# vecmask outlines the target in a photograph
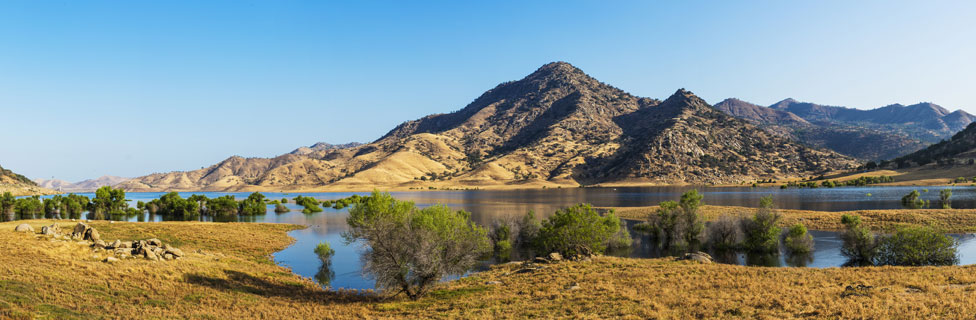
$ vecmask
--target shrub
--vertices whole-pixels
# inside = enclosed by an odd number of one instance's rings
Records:
[[[545,252],[557,252],[565,256],[569,257],[602,253],[606,250],[610,240],[620,229],[620,220],[611,213],[605,216],[601,216],[589,204],[579,204],[574,206],[556,211],[554,215],[543,221],[538,237],[539,248]]]
[[[286,198],[282,198],[280,201],[281,203],[286,204],[288,203],[288,199]]]
[[[708,237],[711,247],[718,250],[725,250],[736,249],[740,244],[742,237],[742,232],[740,228],[741,222],[735,217],[728,215],[722,215],[716,220],[710,223],[708,227]]]
[[[4,192],[2,196],[0,196],[0,217],[1,221],[7,221],[12,220],[15,213],[16,198],[9,192]]]
[[[541,227],[541,222],[536,218],[533,210],[529,210],[518,223],[517,234],[515,243],[516,247],[527,247],[532,244],[536,243]]]
[[[284,205],[279,203],[280,204],[276,204],[275,207],[274,211],[279,214],[281,213],[285,213],[290,211],[291,210]]]
[[[916,190],[912,190],[910,193],[902,197],[901,201],[903,206],[914,209],[920,208],[920,207],[924,206],[925,202],[920,199],[920,193]]]
[[[803,225],[798,223],[789,228],[784,238],[784,245],[791,254],[801,254],[811,252],[814,246],[814,241],[812,236],[808,233],[807,228]]]
[[[899,227],[894,234],[883,238],[880,242],[880,247],[876,263],[882,265],[915,266],[934,265],[952,265],[958,263],[957,251],[958,243],[955,239],[947,235],[941,230],[926,226],[913,226],[911,227]]]
[[[41,214],[43,210],[43,205],[40,200],[39,196],[33,196],[31,197],[22,198],[16,200],[15,209],[16,214],[22,219],[33,219],[37,215]]]
[[[426,294],[439,280],[449,275],[460,276],[467,272],[490,247],[486,231],[470,220],[470,214],[464,211],[454,211],[441,204],[419,210],[412,202],[395,200],[390,194],[375,192],[370,196],[352,207],[347,220],[350,229],[343,234],[347,243],[360,242],[366,247],[362,256],[364,272],[375,278],[377,288],[390,292],[394,295],[402,293],[415,300]]]
[[[330,261],[335,252],[331,247],[328,242],[320,242],[314,250],[315,253],[323,263]]]
[[[262,215],[267,213],[267,206],[264,202],[265,196],[259,192],[255,192],[250,194],[247,199],[240,201],[239,206],[239,213],[242,215]]]
[[[760,199],[760,206],[752,219],[744,219],[742,225],[745,237],[744,246],[746,250],[759,253],[774,253],[779,251],[779,236],[781,232],[780,228],[776,226],[781,217],[778,212],[774,209],[771,195]]]
[[[651,232],[665,248],[674,249],[683,249],[700,243],[705,226],[702,218],[698,213],[702,197],[695,189],[683,194],[678,202],[668,201],[660,203],[659,208],[655,213],[649,216],[648,221],[653,227]]]
[[[633,239],[627,228],[624,220],[618,220],[619,227],[617,232],[612,235],[608,241],[607,245],[608,249],[615,249],[628,248],[631,246]]]
[[[113,215],[124,214],[127,207],[127,204],[125,200],[125,192],[122,188],[114,189],[109,186],[103,186],[96,190],[96,197],[92,201],[91,205],[92,207],[91,211],[96,215]]]
[[[866,227],[862,223],[859,216],[849,215],[842,215],[842,223],[847,228],[841,235],[843,243],[841,249],[841,253],[848,258],[851,263],[860,265],[873,262],[877,254],[878,246],[877,240],[874,234]]]
[[[179,196],[178,192],[170,192],[157,199],[155,199],[146,204],[151,214],[152,213],[157,212],[162,215],[175,220],[185,220],[183,221],[196,220],[199,216],[199,204],[194,201],[190,201]]]
[[[322,212],[324,210],[319,207],[319,201],[311,197],[298,196],[294,198],[296,204],[304,207],[302,212],[307,214],[312,213]]]
[[[210,215],[219,216],[232,216],[238,214],[239,207],[238,203],[233,195],[224,196],[206,200],[206,206]]]
[[[944,189],[940,191],[940,201],[943,209],[951,209],[950,197],[952,196],[952,191],[949,189]]]

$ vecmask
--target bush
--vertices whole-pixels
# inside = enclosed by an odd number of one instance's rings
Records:
[[[115,215],[124,214],[127,207],[127,204],[125,200],[125,192],[122,188],[114,189],[109,186],[103,186],[96,190],[96,197],[92,199],[91,208],[92,213],[96,215]]]
[[[470,220],[470,214],[464,211],[454,211],[441,204],[419,210],[412,202],[396,200],[387,193],[374,192],[371,196],[352,207],[347,220],[350,229],[342,235],[348,243],[358,242],[363,244],[366,249],[362,255],[364,272],[375,278],[377,288],[390,292],[394,295],[402,293],[415,300],[426,294],[439,280],[449,275],[459,276],[466,273],[490,247],[486,231]]]
[[[742,237],[742,232],[740,228],[741,222],[735,217],[728,215],[722,215],[716,220],[710,223],[708,227],[708,238],[711,247],[717,250],[731,250],[739,247]]]
[[[208,214],[216,216],[230,216],[237,215],[239,210],[238,203],[233,195],[227,195],[220,197],[206,200],[206,206],[208,209]]]
[[[298,196],[294,198],[296,204],[304,207],[302,212],[307,214],[312,213],[322,212],[324,210],[319,207],[319,201],[311,197]]]
[[[284,205],[279,203],[280,204],[276,204],[275,207],[274,211],[279,214],[288,212],[291,210]]]
[[[657,212],[649,216],[648,221],[653,227],[651,233],[665,248],[674,249],[685,249],[700,243],[705,229],[703,220],[698,213],[698,209],[701,205],[702,196],[698,194],[697,190],[691,190],[682,195],[679,202],[667,201],[660,203]]]
[[[629,248],[631,245],[633,240],[631,235],[626,226],[626,222],[622,220],[618,220],[619,228],[617,232],[613,234],[609,240],[607,245],[608,249],[614,249]]]
[[[589,204],[580,204],[556,211],[554,215],[543,221],[538,237],[538,247],[544,252],[557,252],[567,257],[584,256],[596,253],[603,253],[608,248],[609,240],[620,230],[620,220],[610,212],[607,216],[601,216]]]
[[[849,259],[850,263],[858,265],[868,264],[873,262],[878,252],[878,244],[875,235],[867,228],[862,223],[859,216],[847,215],[842,215],[842,223],[847,228],[841,235],[843,243],[841,249],[842,254]]]
[[[814,245],[814,241],[812,236],[808,233],[807,228],[803,225],[798,223],[790,227],[784,238],[784,245],[791,254],[800,254],[812,252]]]
[[[880,242],[879,251],[875,264],[882,265],[913,266],[938,265],[952,265],[958,263],[957,251],[958,243],[955,239],[947,235],[941,230],[926,226],[899,227],[894,234],[883,238]]]
[[[920,193],[916,190],[912,190],[910,193],[902,197],[901,201],[903,206],[914,209],[920,208],[925,205],[925,201],[920,199]]]
[[[196,220],[199,218],[199,204],[194,201],[190,201],[179,196],[178,192],[170,192],[157,199],[155,199],[146,204],[149,209],[150,213],[157,213],[174,220],[181,220],[185,221]]]
[[[952,191],[949,189],[944,189],[940,191],[940,198],[941,204],[943,209],[951,209],[950,197],[952,196]]]
[[[335,252],[331,247],[328,242],[320,242],[314,250],[315,253],[324,264],[330,261]]]
[[[745,249],[752,252],[761,253],[776,253],[779,249],[779,237],[782,230],[776,225],[781,218],[780,214],[774,209],[771,195],[760,199],[760,206],[752,219],[744,219],[742,225],[745,238],[744,245]]]
[[[240,201],[239,206],[239,213],[242,215],[262,215],[267,213],[267,206],[264,202],[265,196],[259,192],[255,192],[250,194],[247,199]]]

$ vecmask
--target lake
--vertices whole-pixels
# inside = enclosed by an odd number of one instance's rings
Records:
[[[762,196],[772,195],[778,208],[835,211],[901,208],[900,198],[912,190],[920,190],[923,199],[932,201],[932,206],[938,207],[939,190],[948,188],[953,190],[952,205],[956,208],[976,208],[976,187],[854,187],[803,189],[751,188],[677,187],[577,188],[492,191],[420,191],[391,193],[398,199],[414,201],[421,207],[439,203],[471,212],[473,220],[484,226],[498,218],[523,215],[529,210],[534,210],[538,216],[547,216],[557,209],[579,203],[589,203],[595,206],[649,206],[668,200],[677,200],[682,192],[697,188],[704,196],[704,204],[756,207]],[[291,199],[298,195],[309,196],[320,200],[341,199],[355,194],[364,195],[369,193],[337,193],[263,193],[270,199],[289,198],[291,212],[275,214],[271,205],[266,215],[241,217],[235,221],[300,224],[309,227],[288,233],[297,242],[274,255],[275,261],[302,276],[320,280],[333,288],[362,289],[373,289],[373,281],[362,276],[358,245],[346,245],[341,235],[346,229],[347,209],[324,208],[324,212],[304,215]],[[754,265],[783,266],[832,267],[843,265],[846,261],[840,253],[841,240],[836,232],[811,231],[815,241],[815,249],[810,256],[792,257],[786,255],[757,257],[738,254],[715,256],[720,262]],[[631,249],[616,253],[623,256],[650,258],[662,255],[647,235],[631,232],[634,239]],[[976,235],[952,235],[960,240],[959,255],[961,264],[976,264]],[[323,269],[322,264],[312,250],[321,241],[328,241],[336,252],[329,269]],[[133,208],[136,201],[148,201],[160,197],[165,193],[126,193]],[[201,194],[211,198],[230,194],[240,200],[246,198],[248,193],[198,192],[185,192],[180,195],[185,198],[193,194]],[[160,221],[159,216],[147,220]]]

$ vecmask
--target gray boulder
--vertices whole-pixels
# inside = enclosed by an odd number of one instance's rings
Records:
[[[713,261],[712,257],[706,253],[698,251],[700,252],[687,253],[683,256],[681,260],[691,260],[706,264],[711,264]]]
[[[34,230],[30,225],[25,223],[26,224],[21,224],[16,226],[14,230],[14,231],[19,232],[34,232]]]
[[[89,227],[87,224],[80,222],[73,228],[72,234],[72,238],[83,239]]]
[[[121,247],[122,243],[119,239],[116,240],[107,246],[108,247],[113,249]]]
[[[94,228],[89,227],[85,233],[84,240],[95,241],[96,241],[100,240],[100,236],[96,229]]]

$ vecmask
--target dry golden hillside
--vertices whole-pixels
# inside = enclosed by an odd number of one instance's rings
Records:
[[[572,186],[622,182],[644,184],[733,184],[757,179],[805,177],[853,167],[853,160],[833,152],[811,149],[760,129],[749,123],[716,110],[692,93],[682,89],[664,101],[638,97],[596,80],[568,63],[559,62],[546,65],[521,80],[504,83],[486,92],[465,107],[452,113],[432,115],[401,124],[373,143],[340,145],[319,144],[270,159],[233,157],[210,167],[194,171],[162,173],[137,178],[119,185],[130,191],[193,190],[233,191],[260,190],[342,190],[382,188],[506,188]]]

